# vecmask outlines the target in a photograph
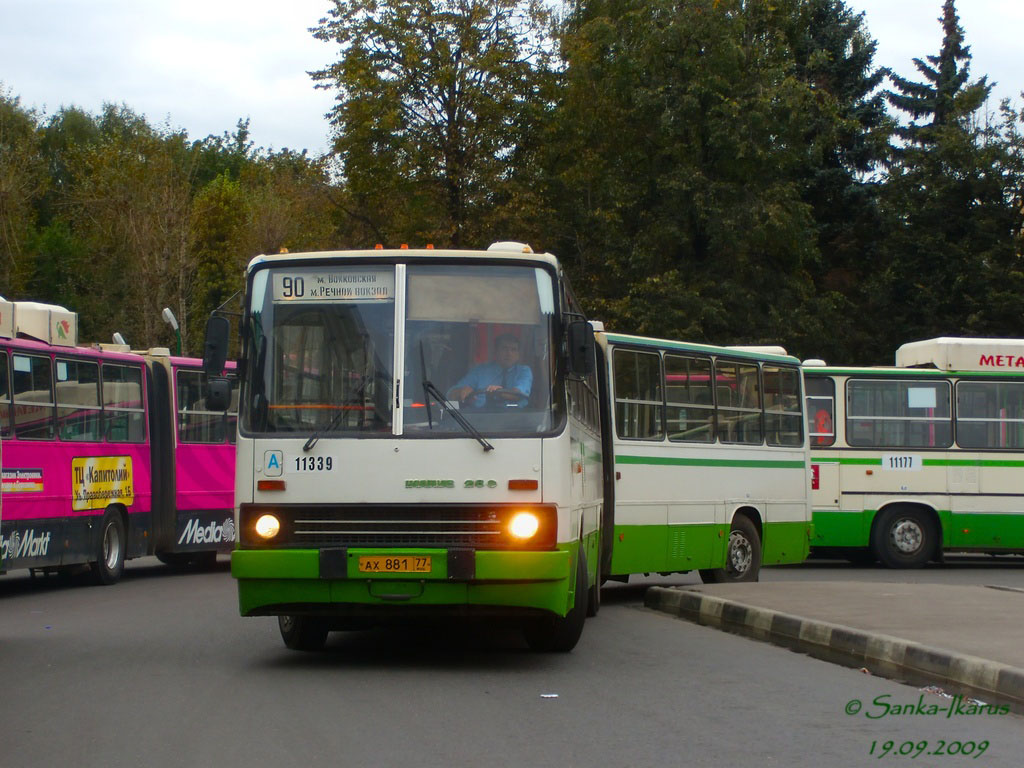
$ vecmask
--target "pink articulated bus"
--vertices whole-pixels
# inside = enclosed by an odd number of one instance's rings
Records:
[[[123,345],[77,346],[77,315],[60,307],[0,300],[0,434],[3,446],[0,570],[62,571],[88,563],[98,583],[111,584],[121,577],[125,560],[153,554],[169,564],[211,560],[233,546],[232,493],[234,478],[234,414],[208,414],[203,409],[200,361],[170,356],[166,349],[133,354]]]
[[[231,409],[226,413],[209,411],[205,406],[206,379],[200,359],[170,356],[161,348],[143,353],[151,379],[154,405],[151,416],[154,463],[154,505],[161,513],[153,516],[154,553],[163,562],[173,564],[212,562],[218,552],[230,553],[235,541],[233,506],[237,404],[237,382],[234,362],[227,362],[227,371],[233,384]]]

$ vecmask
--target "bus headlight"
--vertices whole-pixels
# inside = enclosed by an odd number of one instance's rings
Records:
[[[532,538],[537,532],[540,526],[540,522],[537,516],[530,512],[519,512],[514,515],[509,522],[508,527],[509,532],[514,538],[524,540]]]
[[[271,514],[264,514],[258,518],[255,524],[255,530],[258,536],[267,540],[274,538],[280,532],[280,522],[277,517]]]

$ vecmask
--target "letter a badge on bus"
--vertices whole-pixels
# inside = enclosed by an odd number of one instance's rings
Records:
[[[279,450],[265,451],[265,475],[273,477],[281,476],[283,463],[283,452]]]

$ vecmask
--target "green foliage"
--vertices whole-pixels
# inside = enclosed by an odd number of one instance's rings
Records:
[[[1020,232],[1023,223],[1021,209],[1021,150],[1016,129],[1020,117],[1004,106],[1002,125],[979,121],[978,113],[990,89],[984,77],[973,83],[969,82],[970,57],[952,0],[945,0],[941,19],[944,35],[939,55],[914,61],[926,80],[921,84],[894,77],[895,90],[886,96],[911,119],[898,130],[903,142],[897,149],[884,188],[883,199],[891,225],[884,245],[885,267],[872,286],[889,320],[878,336],[890,350],[898,341],[936,335],[1020,335],[1019,312],[1008,297],[1021,289]]]
[[[29,284],[34,263],[34,254],[28,245],[36,225],[36,213],[32,203],[46,192],[48,180],[45,161],[41,153],[39,136],[36,131],[37,118],[34,112],[21,108],[19,99],[7,93],[0,82],[0,293],[9,296],[18,294]]]
[[[336,212],[324,162],[288,150],[272,153],[256,150],[248,139],[248,123],[240,120],[234,132],[193,142],[182,132],[155,126],[126,106],[106,105],[98,116],[74,107],[62,108],[46,121],[21,107],[17,99],[3,94],[0,100],[0,250],[3,260],[0,293],[10,298],[38,300],[67,306],[80,314],[82,339],[106,341],[118,330],[136,347],[173,345],[175,337],[159,316],[163,307],[171,306],[179,321],[187,350],[200,352],[207,313],[242,288],[243,270],[251,255],[288,248],[326,248],[337,239]]]
[[[548,14],[536,0],[396,0],[387,4],[369,0],[335,0],[328,16],[314,33],[318,39],[336,42],[342,51],[339,62],[312,74],[320,87],[338,90],[337,105],[330,115],[335,132],[334,148],[341,162],[347,211],[364,235],[378,242],[414,241],[457,246],[478,243],[493,230],[492,219],[499,207],[494,197],[511,198],[516,192],[506,189],[531,121],[543,110],[543,86],[548,56],[542,29]]]
[[[802,174],[807,161],[807,115],[817,101],[810,87],[797,76],[783,22],[793,3],[691,1],[651,3],[638,0],[579,5],[565,26],[562,42],[567,62],[564,91],[557,116],[561,156],[553,158],[565,206],[559,252],[573,257],[577,284],[585,286],[584,297],[611,314],[604,317],[609,327],[629,328],[637,317],[647,317],[644,332],[721,341],[785,340],[793,335],[784,319],[809,297],[812,287],[807,267],[816,256],[815,227],[810,205],[802,199]],[[688,312],[649,311],[642,304],[663,305],[672,294]],[[650,296],[639,286],[652,285]]]
[[[970,52],[952,0],[942,4],[943,43],[937,55],[915,59],[921,82],[892,76],[888,93],[865,20],[842,0],[574,0],[557,19],[537,0],[334,0],[314,36],[337,46],[338,61],[311,76],[338,96],[330,121],[335,151],[325,158],[255,147],[246,119],[219,135],[198,139],[149,121],[126,105],[107,105],[96,115],[69,105],[45,119],[0,88],[0,295],[56,302],[80,312],[85,339],[105,340],[119,330],[137,347],[173,344],[173,334],[158,315],[168,305],[179,318],[187,351],[199,353],[207,314],[240,291],[245,263],[259,253],[403,243],[474,247],[505,239],[525,240],[560,255],[588,312],[613,330],[724,343],[783,343],[794,353],[842,363],[885,363],[903,341],[941,334],[1019,335],[1019,298],[1024,290],[1024,131],[1021,114],[1004,103],[996,120],[981,117],[990,86],[969,76]]]

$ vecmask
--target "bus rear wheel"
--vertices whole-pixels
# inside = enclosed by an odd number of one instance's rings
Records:
[[[329,632],[328,625],[324,620],[317,617],[294,615],[282,615],[278,617],[281,636],[287,648],[299,651],[318,651],[323,649]]]
[[[564,617],[545,616],[529,621],[523,628],[524,637],[532,650],[543,652],[569,652],[575,647],[582,633],[587,611],[588,596],[586,559],[581,545],[579,550],[573,606]]]
[[[892,568],[919,568],[932,558],[936,550],[938,539],[938,533],[934,524],[929,515],[923,510],[912,507],[893,507],[880,514],[872,531],[872,549],[876,557],[886,566]]]
[[[110,509],[105,514],[102,520],[95,558],[90,564],[95,582],[101,585],[109,585],[117,582],[123,574],[125,557],[126,539],[124,524],[120,515],[117,511]]]
[[[734,517],[730,532],[725,564],[723,568],[699,570],[701,580],[706,583],[758,582],[762,557],[760,536],[754,523],[744,515],[738,515]]]

